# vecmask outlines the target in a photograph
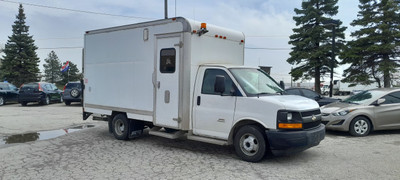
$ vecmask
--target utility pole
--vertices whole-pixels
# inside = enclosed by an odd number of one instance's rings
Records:
[[[165,7],[165,19],[168,19],[168,0],[166,0],[164,1]]]
[[[328,20],[324,22],[322,22],[322,23],[327,26],[332,26],[332,51],[331,55],[330,70],[330,84],[329,97],[332,97],[333,91],[333,76],[334,72],[335,58],[335,36],[336,26],[339,25],[339,21],[338,20],[334,20],[330,19],[332,20]]]

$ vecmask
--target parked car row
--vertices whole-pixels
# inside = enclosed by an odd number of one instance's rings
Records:
[[[64,87],[64,91],[59,90],[54,84],[45,82],[36,82],[26,83],[22,85],[19,89],[15,86],[9,83],[5,82],[0,82],[0,106],[10,102],[21,103],[22,106],[26,106],[27,104],[32,102],[36,102],[42,105],[47,105],[53,102],[65,102],[66,105],[70,105],[72,101],[73,102],[80,102],[82,98],[81,93],[82,95],[82,88],[80,82],[73,82],[67,83]]]
[[[309,89],[301,88],[291,88],[282,92],[285,94],[298,95],[313,99],[321,106],[322,122],[328,130],[346,131],[347,132],[354,136],[366,136],[371,132],[375,130],[381,130],[400,129],[400,88],[395,88],[373,89],[372,90],[360,91],[343,100],[325,97]]]

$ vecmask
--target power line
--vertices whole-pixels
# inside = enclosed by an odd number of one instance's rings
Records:
[[[271,36],[265,36],[261,35],[253,36],[249,35],[251,36],[244,36],[247,38],[289,38],[289,34],[288,36],[281,35]]]
[[[81,49],[84,47],[54,47],[52,48],[38,48],[38,50],[42,50],[57,49]]]
[[[89,11],[79,10],[64,8],[57,7],[51,6],[42,5],[29,3],[25,3],[12,1],[6,0],[0,0],[0,1],[9,3],[20,4],[31,6],[39,7],[44,8],[54,9],[68,11],[76,12],[81,13],[93,14],[109,16],[117,17],[132,18],[137,19],[150,20],[154,20],[154,18],[141,17],[135,16],[130,16],[118,15],[106,13],[98,12]]]
[[[264,48],[250,47],[245,47],[245,49],[258,50],[292,50],[289,48]]]

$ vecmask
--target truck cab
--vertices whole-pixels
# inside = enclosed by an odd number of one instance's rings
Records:
[[[265,149],[271,149],[274,154],[288,154],[303,150],[316,145],[324,138],[325,134],[324,125],[321,124],[321,115],[318,104],[314,101],[299,96],[287,95],[282,95],[282,90],[276,82],[261,69],[248,67],[236,66],[214,65],[203,65],[199,67],[197,76],[194,94],[195,102],[193,106],[193,135],[213,138],[218,139],[227,140],[227,144],[233,144],[238,155],[242,158],[248,161],[257,161],[263,156]]]

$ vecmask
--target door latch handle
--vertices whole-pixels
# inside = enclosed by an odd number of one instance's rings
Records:
[[[160,81],[157,81],[157,88],[160,89]]]
[[[197,105],[199,106],[201,102],[201,97],[199,95],[197,98]]]

